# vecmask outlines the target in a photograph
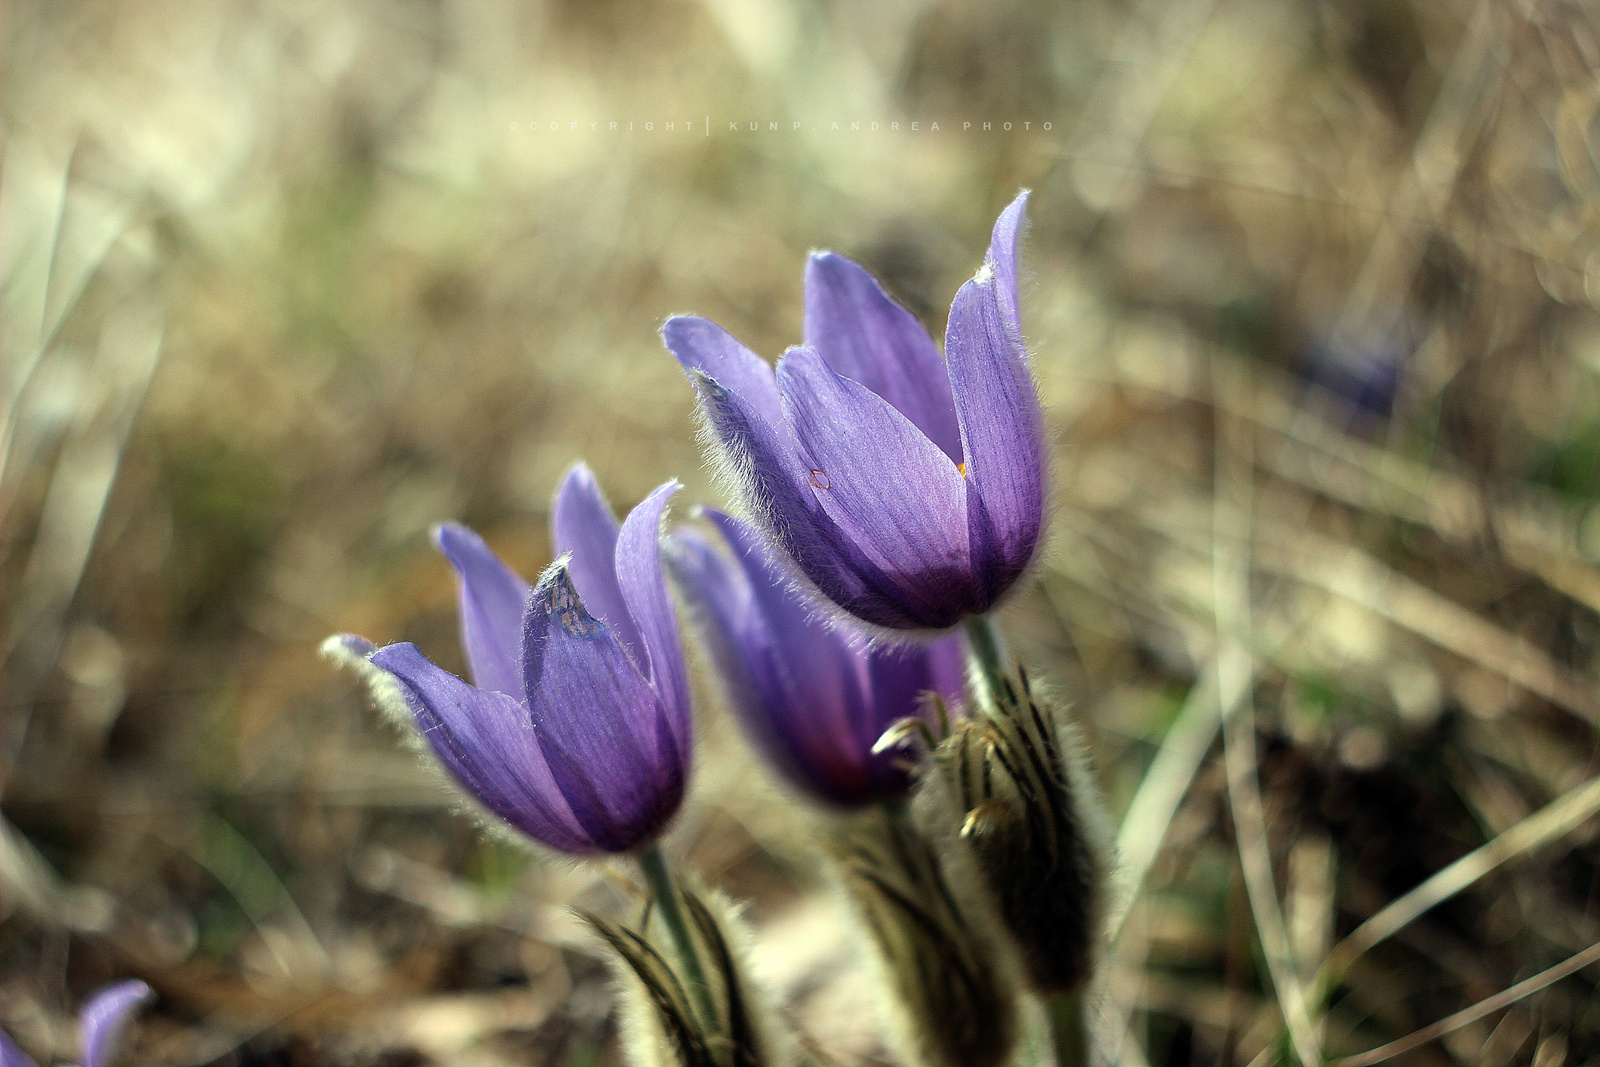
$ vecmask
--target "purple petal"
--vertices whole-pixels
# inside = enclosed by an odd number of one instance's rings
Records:
[[[616,564],[618,525],[591,470],[580,462],[568,472],[556,496],[552,519],[553,535],[557,555],[570,554],[569,571],[586,609],[606,623],[632,656],[641,671],[647,670],[647,654],[639,628],[619,585]],[[519,614],[519,660],[521,639]]]
[[[806,483],[788,431],[766,421],[746,399],[697,369],[692,375],[704,413],[750,506],[761,514],[765,526],[803,573],[832,601],[846,608],[881,598],[868,576],[875,572],[825,514]],[[878,586],[887,585],[880,573]]]
[[[113,1046],[129,1013],[153,994],[150,987],[140,980],[127,980],[104,987],[91,996],[80,1012],[80,1023],[82,1047],[82,1067],[99,1067],[110,1062],[114,1054]]]
[[[855,744],[862,753],[870,753],[877,741],[890,726],[904,718],[927,716],[926,693],[938,691],[932,663],[924,646],[890,646],[875,649],[864,658],[864,687],[869,696],[865,713],[857,715]],[[874,755],[865,768],[874,789],[885,795],[903,791],[912,784],[902,762],[910,754],[904,749]],[[960,642],[959,636],[951,635],[940,640]]]
[[[678,807],[684,787],[686,759],[664,703],[609,628],[586,610],[571,580],[565,561],[557,560],[541,578],[530,600],[524,626],[524,672],[532,721],[551,772],[577,820],[599,848],[612,852],[623,851],[657,834]]]
[[[393,675],[421,731],[449,772],[494,814],[531,837],[557,849],[578,854],[594,853],[600,846],[584,831],[558,787],[541,751],[528,711],[520,702],[500,692],[475,689],[428,661],[412,644],[387,645],[372,655],[370,662]]]
[[[966,684],[966,648],[963,640],[959,635],[953,634],[936,640],[925,648],[930,668],[929,690],[940,695],[952,711],[963,703]]]
[[[938,694],[952,710],[961,704],[965,685],[965,645],[960,634],[949,634],[923,645],[886,646],[874,648],[867,660],[871,690],[878,694],[878,710],[871,724],[867,725],[861,739],[868,751],[886,729],[901,719],[912,716],[928,718],[927,694]]]
[[[859,649],[852,649],[843,637],[806,613],[794,591],[782,586],[753,530],[725,515],[710,516],[735,549],[730,559],[690,530],[676,537],[674,562],[699,613],[718,673],[727,686],[730,703],[751,741],[783,775],[811,794],[843,805],[882,798],[873,792],[865,770],[871,742],[864,747],[856,742],[863,695]]]
[[[663,484],[631,511],[624,523],[617,543],[615,575],[647,651],[647,674],[667,714],[681,761],[688,761],[691,746],[690,705],[687,674],[673,604],[662,568],[660,540],[662,522],[667,503],[682,486],[674,480]]]
[[[960,289],[952,306],[947,332],[946,351],[967,460],[969,520],[973,567],[983,583],[980,610],[987,610],[1028,567],[1040,543],[1044,518],[1044,443],[1042,414],[1019,334],[1007,324],[998,291],[1002,286],[995,271],[985,269]]]
[[[26,1055],[4,1031],[0,1031],[0,1067],[38,1067],[35,1063]]]
[[[824,510],[870,561],[893,580],[905,609],[925,628],[942,628],[957,623],[972,602],[965,482],[954,463],[898,411],[867,388],[834,373],[815,351],[799,347],[788,352],[778,368],[779,391],[804,464],[811,471],[810,488]]]
[[[756,677],[758,667],[749,650],[766,639],[764,622],[755,607],[753,591],[741,568],[721,555],[708,540],[694,530],[684,529],[675,533],[668,542],[668,560],[713,658],[718,678],[727,688],[735,711],[743,718],[746,709],[761,706],[765,692]]]
[[[919,321],[887,295],[871,274],[849,259],[830,253],[813,253],[806,267],[804,330],[805,344],[817,350],[836,373],[862,384],[898,409],[958,465],[962,460],[961,444],[948,375],[935,344]]]
[[[996,292],[1003,320],[1017,336],[1021,338],[1018,283],[1018,268],[1019,248],[1026,221],[1025,214],[1029,191],[1023,190],[999,216],[993,228],[986,263],[997,279]]]
[[[712,323],[697,318],[681,317],[670,320],[662,331],[668,346],[685,368],[697,392],[708,426],[721,448],[723,460],[749,505],[780,549],[830,602],[867,621],[890,628],[918,628],[927,624],[908,613],[894,584],[828,517],[807,484],[808,473],[795,455],[794,439],[782,417],[772,369]]]
[[[928,645],[869,648],[860,630],[818,620],[798,593],[784,581],[754,529],[714,510],[705,513],[732,549],[731,557],[719,552],[692,531],[681,531],[674,540],[674,562],[702,619],[721,676],[728,682],[731,704],[753,742],[786,777],[810,793],[839,804],[857,805],[904,793],[910,784],[901,752],[874,754],[872,748],[889,724],[924,710],[923,692],[936,690],[952,702],[960,698],[962,642],[956,634]],[[955,673],[948,671],[953,650]]]
[[[759,617],[754,609],[754,594],[741,569],[723,557],[703,535],[693,529],[679,529],[668,540],[667,551],[669,568],[685,590],[697,617],[710,623],[715,639],[728,638],[730,645],[738,642],[749,621]],[[730,656],[730,661],[743,673],[743,663]],[[723,661],[719,655],[719,668]]]
[[[520,663],[521,622],[529,592],[529,585],[506,566],[474,531],[454,523],[434,527],[433,540],[458,576],[462,641],[476,687],[499,692],[520,699],[524,696]]]
[[[697,316],[675,316],[662,325],[664,343],[694,381],[694,371],[699,371],[741,396],[750,409],[770,426],[781,428],[783,424],[777,386],[771,366],[714,323]]]
[[[805,708],[808,717],[848,729],[844,710],[859,652],[847,643],[845,625],[818,618],[818,604],[805,598],[785,580],[758,534],[749,526],[719,511],[707,509],[705,514],[732,549],[751,596],[751,610],[757,621],[746,628],[764,631],[752,637],[752,644],[765,640],[778,655],[770,669],[769,690],[791,706]]]
[[[681,316],[668,320],[662,330],[665,343],[688,373],[710,427],[745,492],[764,513],[775,534],[793,551],[797,560],[825,557],[837,551],[838,534],[807,488],[805,473],[794,454],[793,438],[782,415],[781,404],[773,369],[716,325],[699,317]]]

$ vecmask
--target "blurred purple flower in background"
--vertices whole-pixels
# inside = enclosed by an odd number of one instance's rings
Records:
[[[683,796],[691,748],[688,684],[673,608],[661,567],[660,527],[667,502],[679,486],[666,482],[633,510],[620,529],[591,472],[580,464],[567,475],[555,499],[553,540],[560,556],[532,590],[471,531],[455,524],[437,527],[434,538],[459,578],[462,639],[475,685],[470,685],[429,662],[410,642],[375,649],[362,639],[344,635],[331,639],[326,650],[342,660],[364,655],[381,704],[394,705],[383,690],[388,679],[446,769],[495,815],[543,844],[574,854],[622,852],[652,841],[675,813]]]
[[[1370,430],[1391,417],[1416,351],[1412,328],[1403,320],[1385,321],[1363,330],[1331,330],[1317,336],[1302,358],[1301,372],[1309,385],[1333,401],[1352,430]]]
[[[753,528],[718,511],[704,512],[733,551],[723,552],[693,530],[680,530],[669,542],[669,565],[680,578],[700,616],[719,671],[727,685],[734,710],[761,751],[797,786],[835,804],[858,805],[902,795],[912,783],[901,747],[874,754],[873,744],[895,721],[928,713],[928,693],[936,694],[952,707],[961,700],[964,678],[964,651],[959,636],[947,636],[927,645],[871,648],[863,633],[815,617],[815,609],[788,584]]]
[[[151,996],[150,987],[140,980],[128,980],[106,986],[91,995],[79,1014],[82,1067],[106,1067],[115,1055],[114,1044],[123,1025],[132,1011]],[[0,1030],[0,1067],[37,1067],[34,1063],[4,1032]]]
[[[1044,522],[1044,448],[1042,414],[1028,366],[1018,315],[1017,252],[1027,195],[1023,192],[996,221],[985,263],[957,294],[948,317],[944,359],[923,327],[860,266],[831,252],[812,255],[805,278],[805,344],[789,349],[774,370],[718,326],[700,317],[674,317],[665,324],[662,336],[695,385],[707,425],[751,513],[809,582],[841,609],[873,625],[894,630],[942,630],[992,608],[1026,570],[1039,548]]]

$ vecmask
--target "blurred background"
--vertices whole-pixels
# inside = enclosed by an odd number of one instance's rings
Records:
[[[948,301],[981,260],[992,220],[1020,187],[1033,188],[1023,315],[1055,447],[1053,540],[1035,581],[1001,620],[1016,650],[1078,713],[1121,834],[1129,908],[1116,914],[1097,1023],[1121,1064],[1270,1063],[1285,988],[1308,980],[1333,943],[1436,871],[1499,839],[1460,891],[1359,959],[1318,1029],[1329,1054],[1357,1053],[1452,1015],[1600,942],[1595,666],[1600,644],[1600,14],[1565,0],[784,0],[78,3],[11,0],[0,22],[0,1024],[46,1063],[76,1055],[72,1011],[98,983],[136,975],[159,992],[126,1043],[126,1064],[620,1064],[604,960],[568,907],[622,908],[616,880],[483,835],[316,647],[332,631],[411,641],[458,670],[453,583],[426,540],[431,522],[467,521],[528,575],[548,561],[547,501],[566,465],[585,457],[622,510],[671,475],[687,482],[681,503],[716,501],[693,437],[691,392],[655,334],[670,312],[705,313],[771,359],[800,337],[802,258],[814,246],[858,258],[941,337]],[[764,774],[708,701],[694,797],[669,846],[748,906],[762,972],[831,1063],[887,1063],[853,936],[817,880],[806,812]],[[1397,1063],[1600,1063],[1594,965],[1458,1027]]]

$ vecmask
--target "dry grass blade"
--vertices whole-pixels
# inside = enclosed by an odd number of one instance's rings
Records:
[[[1304,984],[1297,970],[1277,894],[1263,804],[1259,789],[1253,697],[1255,668],[1250,646],[1252,626],[1249,582],[1250,562],[1229,546],[1251,544],[1252,522],[1250,473],[1253,466],[1251,432],[1236,420],[1219,419],[1216,441],[1216,489],[1212,535],[1212,571],[1216,628],[1220,647],[1216,666],[1217,707],[1232,710],[1223,720],[1224,763],[1237,847],[1251,908],[1271,979],[1296,1054],[1305,1065],[1321,1062],[1318,1034],[1309,1016]],[[1213,375],[1223,392],[1236,385],[1233,373],[1219,360],[1213,360]]]
[[[326,950],[289,889],[270,862],[249,839],[224,818],[196,809],[193,835],[167,841],[185,852],[232,896],[260,937],[264,947],[285,977],[323,982],[333,966]]]
[[[1600,942],[1563,962],[1478,1003],[1402,1038],[1363,1053],[1333,1061],[1327,1067],[1370,1067],[1408,1052],[1511,1005],[1600,960]]]
[[[1571,790],[1484,845],[1447,866],[1366,920],[1331,951],[1313,986],[1325,998],[1356,959],[1430,909],[1467,888],[1504,863],[1566,835],[1600,811],[1600,776]]]
[[[1107,925],[1107,937],[1114,942],[1121,933],[1129,913],[1160,850],[1173,817],[1215,739],[1219,725],[1229,711],[1218,704],[1217,667],[1213,661],[1194,684],[1146,772],[1120,826],[1116,840],[1121,891]]]
[[[67,196],[67,165],[52,162],[32,146],[14,142],[6,146],[0,174],[0,223],[8,237],[0,264],[0,344],[8,355],[4,378],[0,380],[4,408],[0,416],[0,515],[9,487],[5,480],[24,394],[41,361],[44,349],[45,321],[50,298],[50,280],[59,246]]]
[[[1371,246],[1342,314],[1340,328],[1354,336],[1384,316],[1377,309],[1394,307],[1391,293],[1408,288],[1421,262],[1426,242],[1415,232],[1439,217],[1456,182],[1462,160],[1469,152],[1492,100],[1490,71],[1496,61],[1495,4],[1479,0],[1467,31],[1453,55],[1445,79],[1411,155],[1412,160],[1392,198],[1385,222]]]
[[[84,932],[102,933],[110,924],[116,905],[110,895],[94,887],[66,883],[29,840],[16,830],[9,820],[0,817],[0,899],[4,899],[4,915],[14,907],[50,927]]]
[[[1296,549],[1260,545],[1258,559],[1263,567],[1324,589],[1485,668],[1526,690],[1591,723],[1600,721],[1600,704],[1593,695],[1593,686],[1555,663],[1547,653],[1519,635],[1513,634],[1421,584],[1390,569],[1357,548],[1323,539],[1302,531],[1291,540],[1287,531],[1274,531],[1274,545],[1297,545]]]
[[[1223,724],[1224,758],[1228,790],[1243,874],[1256,927],[1285,1022],[1298,1057],[1304,1065],[1321,1062],[1316,1030],[1309,1015],[1305,984],[1298,975],[1275,885],[1263,803],[1256,778],[1258,762],[1255,740],[1255,721],[1249,697],[1240,695],[1238,689],[1250,675],[1249,653],[1232,641],[1224,651],[1219,677],[1222,705],[1236,704],[1236,709]]]
[[[1139,151],[1182,64],[1190,54],[1216,6],[1216,0],[1185,0],[1175,3],[1146,1],[1126,17],[1110,56],[1062,153],[1070,159],[1074,181],[1085,201],[1103,211],[1118,205]]]

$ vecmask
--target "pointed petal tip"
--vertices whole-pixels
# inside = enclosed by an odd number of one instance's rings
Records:
[[[569,486],[579,486],[599,493],[599,482],[592,469],[584,459],[578,459],[569,465],[563,474],[559,484],[557,495],[567,491]]]
[[[994,247],[996,243],[1013,245],[1007,251],[1014,254],[1015,250],[1014,246],[1026,224],[1026,210],[1031,197],[1031,191],[1023,188],[997,217],[992,229],[991,242],[991,255],[999,250]]]
[[[805,271],[805,277],[808,285],[824,284],[836,287],[848,284],[853,279],[868,278],[872,286],[882,288],[875,276],[859,263],[847,256],[830,250],[813,250],[808,256]]]
[[[634,510],[641,508],[659,498],[663,500],[663,510],[668,501],[684,488],[683,484],[677,477],[672,477],[655,488],[636,506]],[[665,509],[663,511],[663,522],[665,519]]]
[[[464,524],[452,521],[435,524],[430,530],[431,539],[436,549],[447,561],[463,580],[486,556],[498,561],[498,557],[479,533]]]
[[[694,314],[679,314],[668,317],[662,324],[659,331],[666,347],[682,363],[687,367],[690,363],[696,334],[708,329],[720,331],[720,327],[710,320],[702,316]]]
[[[419,658],[426,659],[413,642],[396,642],[375,649],[366,655],[365,661],[391,674],[399,674],[398,668],[413,662]]]
[[[551,564],[543,573],[534,589],[529,608],[531,619],[534,612],[542,612],[551,618],[568,634],[575,637],[592,637],[612,631],[606,622],[595,617],[583,602],[572,577],[570,554],[564,554]],[[528,655],[526,643],[523,655]]]
[[[560,554],[542,571],[534,586],[535,591],[542,590],[552,583],[563,580],[571,583],[570,568],[573,554],[569,551]]]
[[[430,539],[440,553],[450,558],[462,548],[472,546],[476,543],[482,543],[481,537],[474,531],[461,523],[451,521],[434,524],[430,529]]]
[[[153,991],[147,983],[138,979],[127,979],[112,983],[96,991],[91,997],[90,1005],[106,1004],[119,1006],[126,1005],[131,1006],[142,1002],[153,995]]]
[[[658,332],[665,338],[671,334],[675,334],[688,327],[707,321],[701,316],[691,313],[674,313],[663,320]]]
[[[808,343],[802,343],[789,346],[780,356],[775,369],[778,374],[782,373],[785,362],[793,358],[805,357],[823,360],[822,356],[814,346]]]
[[[660,333],[664,345],[690,379],[698,392],[701,388],[701,379],[713,380],[706,369],[707,358],[704,348],[707,336],[715,336],[721,329],[709,320],[697,315],[676,315],[667,319],[661,326]]]
[[[81,1035],[84,1067],[104,1067],[113,1057],[115,1043],[130,1013],[153,995],[151,988],[143,981],[131,979],[105,986],[91,996],[84,1006],[80,1016]]]
[[[1025,213],[1032,194],[1029,189],[1023,188],[1018,193],[1007,205],[997,218],[995,226],[996,231],[1008,220],[1020,220]]]
[[[377,649],[373,643],[355,634],[340,633],[329,636],[321,645],[319,651],[325,657],[339,664],[359,666],[364,665],[368,659]]]

